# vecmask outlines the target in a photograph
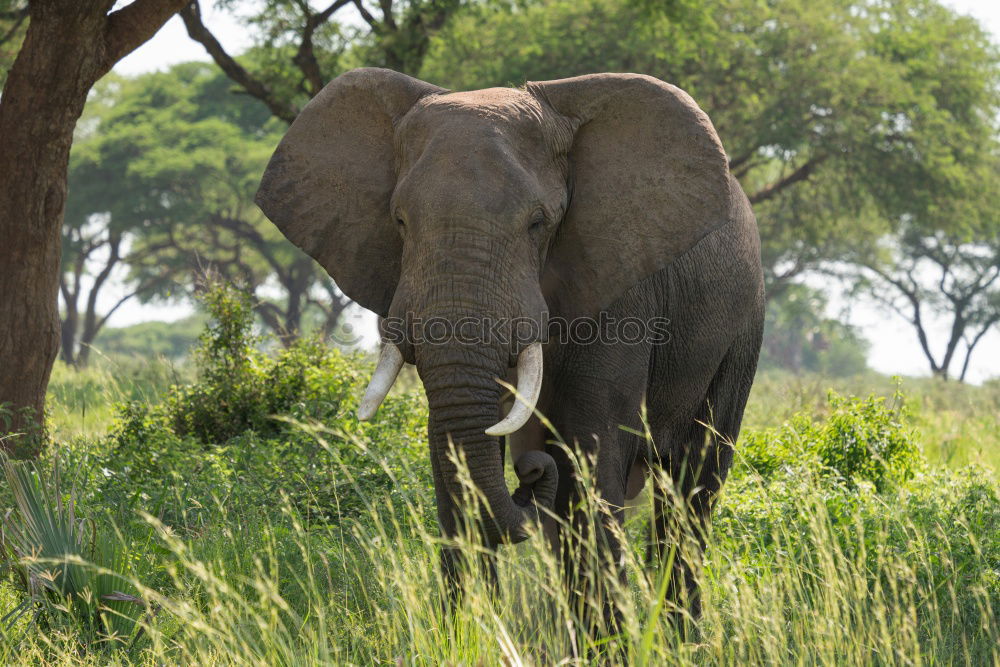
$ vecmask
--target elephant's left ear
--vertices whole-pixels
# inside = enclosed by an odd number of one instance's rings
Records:
[[[685,92],[650,76],[631,74],[595,74],[554,81],[529,83],[527,90],[569,120],[575,131],[569,157],[572,196],[569,208],[553,242],[543,274],[542,287],[552,313],[566,317],[589,316],[608,306],[634,284],[662,269],[712,231],[731,219],[731,188],[726,154],[708,117]]]

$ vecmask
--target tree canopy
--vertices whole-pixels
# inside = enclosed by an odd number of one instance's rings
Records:
[[[190,63],[130,80],[115,79],[100,88],[92,101],[92,111],[85,117],[87,130],[74,147],[70,179],[71,186],[64,245],[73,249],[72,236],[83,225],[102,218],[112,240],[115,234],[126,237],[129,292],[144,301],[185,298],[196,291],[204,274],[217,274],[246,288],[254,297],[255,307],[266,325],[284,339],[292,340],[302,327],[308,309],[320,318],[320,327],[333,329],[346,303],[324,272],[266,221],[252,202],[259,176],[284,127],[262,103],[232,93],[230,81],[209,64]]]
[[[708,3],[657,3],[622,0],[549,1],[487,4],[456,17],[434,42],[421,71],[424,79],[452,88],[474,88],[577,75],[593,71],[637,71],[654,75],[686,89],[710,115],[730,156],[730,166],[747,191],[759,220],[769,299],[793,298],[785,292],[807,272],[834,267],[853,282],[856,294],[867,293],[892,304],[912,323],[934,373],[946,374],[956,346],[965,337],[969,351],[994,324],[991,267],[998,253],[996,203],[987,193],[1000,191],[996,160],[1000,98],[1000,54],[981,25],[933,0],[822,0],[761,3],[750,0],[720,0]],[[953,326],[939,361],[930,350],[928,318],[950,317]],[[845,262],[866,271],[840,271]]]
[[[99,91],[74,160],[66,245],[78,253],[89,248],[84,225],[107,216],[101,242],[110,245],[119,229],[131,288],[143,299],[173,297],[193,290],[192,269],[210,268],[243,283],[257,295],[258,311],[268,326],[288,339],[302,324],[302,314],[311,309],[330,329],[344,304],[334,285],[260,217],[250,200],[258,175],[284,127],[327,80],[356,65],[388,66],[456,90],[509,85],[599,71],[637,71],[651,74],[685,88],[710,115],[757,213],[769,296],[775,320],[790,328],[809,319],[806,329],[771,333],[798,341],[823,321],[820,312],[804,320],[803,307],[824,308],[825,299],[804,293],[798,284],[810,272],[821,271],[847,279],[855,290],[890,305],[912,323],[933,371],[944,375],[958,350],[970,351],[994,325],[991,269],[998,251],[996,205],[1000,54],[981,25],[933,0],[791,0],[775,3],[739,0],[650,2],[642,0],[402,0],[373,3],[339,0],[323,4],[286,0],[251,3],[227,0],[219,5],[242,16],[255,41],[244,54],[229,54],[202,21],[197,1],[181,11],[190,36],[204,46],[217,67],[184,64],[164,74],[110,82]],[[945,317],[956,325],[938,353],[927,320]],[[829,336],[853,340],[854,333],[826,324]],[[66,260],[68,286],[77,264]]]

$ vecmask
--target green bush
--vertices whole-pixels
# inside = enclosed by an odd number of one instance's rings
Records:
[[[829,415],[820,421],[807,414],[798,413],[778,428],[747,432],[741,442],[742,460],[759,474],[767,476],[786,466],[821,470],[838,478],[851,486],[861,481],[871,482],[879,490],[911,478],[921,465],[922,460],[913,431],[906,424],[908,416],[903,395],[897,390],[891,401],[873,394],[865,398],[845,397],[833,391],[828,392]]]
[[[190,435],[204,442],[222,442],[249,429],[260,430],[268,425],[268,416],[277,412],[272,410],[274,397],[271,391],[278,383],[271,383],[266,375],[265,358],[256,348],[259,339],[252,333],[254,316],[249,296],[242,291],[219,284],[212,286],[202,295],[201,300],[211,319],[201,337],[195,356],[200,378],[195,384],[175,388],[167,399],[166,411],[174,431],[179,435]]]
[[[414,394],[387,398],[374,421],[360,423],[355,416],[357,402],[369,377],[370,361],[358,355],[348,355],[308,338],[270,355],[260,350],[252,329],[252,309],[246,297],[232,288],[216,287],[208,291],[203,300],[212,319],[195,354],[199,375],[195,382],[171,387],[160,404],[123,403],[106,443],[101,493],[117,498],[122,508],[138,507],[172,522],[190,523],[218,502],[237,504],[245,511],[267,511],[285,495],[295,509],[314,520],[328,521],[353,515],[376,499],[400,503],[411,489],[429,486],[429,466],[423,464],[425,404]]]
[[[972,466],[956,471],[945,469],[917,473],[907,483],[880,494],[872,484],[844,485],[818,471],[788,467],[778,470],[768,479],[753,474],[735,478],[728,484],[713,518],[714,542],[726,551],[725,558],[740,563],[748,583],[762,572],[781,567],[774,559],[799,564],[817,564],[828,558],[832,563],[854,563],[868,578],[865,590],[878,590],[903,585],[925,592],[921,609],[913,610],[918,619],[933,615],[934,623],[920,628],[928,637],[941,632],[940,624],[946,620],[949,628],[973,628],[990,609],[1000,610],[1000,494],[994,477],[983,467]],[[905,569],[887,573],[885,562],[892,560]],[[798,610],[788,607],[783,613],[793,616]]]
[[[830,404],[833,412],[819,430],[814,444],[816,453],[824,466],[835,471],[846,481],[868,480],[881,490],[890,483],[908,480],[913,476],[920,464],[920,453],[914,439],[913,431],[905,426],[906,412],[902,394],[897,392],[889,404],[884,398],[871,395],[864,399],[841,396],[831,391]]]

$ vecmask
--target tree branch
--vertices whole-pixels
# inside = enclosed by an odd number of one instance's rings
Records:
[[[125,303],[129,300],[153,288],[155,285],[164,280],[161,276],[156,278],[142,283],[134,290],[121,297],[97,322],[93,330],[93,334],[95,338],[97,333],[103,328],[111,316]]]
[[[270,329],[280,336],[286,333],[281,322],[282,314],[275,304],[262,300],[258,300],[255,309]]]
[[[987,321],[971,342],[967,341],[967,349],[962,369],[959,378],[959,382],[964,382],[967,372],[973,350],[990,328],[1000,321],[1000,313]]]
[[[379,0],[380,9],[381,9],[383,17],[383,21],[388,28],[392,31],[397,30],[397,25],[394,19],[392,9],[392,0]]]
[[[182,9],[188,0],[134,0],[130,4],[108,15],[105,30],[105,65],[103,74],[110,70],[118,61],[151,38],[169,18]]]
[[[219,215],[215,215],[211,217],[212,223],[231,232],[238,237],[252,244],[255,250],[257,250],[276,274],[281,283],[287,285],[289,280],[284,264],[278,260],[267,246],[267,242],[261,234],[249,224],[243,221]]]
[[[734,171],[753,157],[754,157],[759,149],[759,145],[745,152],[740,156],[729,159],[729,167],[730,171]]]
[[[907,318],[916,329],[918,340],[934,374],[940,374],[948,370],[937,363],[931,350],[922,317],[920,298],[911,271],[906,272],[912,287],[907,287],[901,280],[894,278],[870,263],[867,268],[900,291],[910,303],[913,311],[912,316]],[[897,307],[891,306],[901,315],[906,316]]]
[[[316,15],[308,13],[308,7],[304,8],[307,19],[303,31],[299,47],[292,61],[300,68],[309,86],[308,93],[310,97],[314,96],[323,88],[324,82],[314,51],[314,47],[312,39],[316,29],[328,20],[338,10],[347,4],[352,0],[338,0]]]
[[[120,259],[120,244],[123,236],[119,233],[109,233],[108,243],[109,247],[109,256],[104,266],[95,278],[88,295],[86,309],[84,316],[84,325],[81,343],[88,344],[94,340],[98,329],[97,324],[97,315],[96,311],[98,294]],[[84,362],[86,358],[84,354],[83,358]]]
[[[353,3],[365,22],[377,33],[381,27],[379,23],[369,11],[365,8],[360,0],[353,0]]]
[[[775,196],[784,189],[796,183],[807,179],[818,166],[828,158],[824,153],[811,158],[791,173],[777,181],[761,189],[748,198],[753,205],[762,202]]]
[[[198,0],[194,0],[179,12],[189,35],[193,40],[202,44],[208,53],[229,78],[242,87],[245,91],[265,104],[272,114],[290,124],[298,114],[298,109],[293,105],[279,98],[262,82],[255,78],[233,58],[225,50],[221,44],[202,22]]]

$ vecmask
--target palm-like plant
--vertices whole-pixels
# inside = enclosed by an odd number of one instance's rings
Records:
[[[125,643],[132,644],[138,635],[140,614],[146,606],[126,577],[128,566],[127,553],[118,539],[100,539],[95,522],[77,517],[76,495],[63,493],[58,463],[54,466],[51,478],[47,481],[34,464],[22,461],[13,461],[0,454],[0,465],[14,499],[15,507],[7,511],[0,525],[0,557],[13,572],[25,596],[22,602],[4,616],[0,624],[8,628],[34,610],[32,621],[50,628],[62,627],[77,630],[77,636],[112,645]]]

